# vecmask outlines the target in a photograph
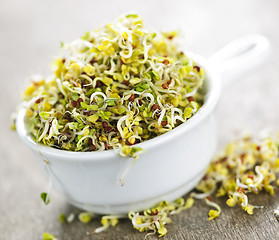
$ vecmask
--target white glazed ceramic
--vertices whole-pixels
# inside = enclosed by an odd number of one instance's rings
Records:
[[[258,64],[269,48],[269,41],[264,36],[254,35],[237,40],[223,49],[207,61],[197,55],[189,54],[193,59],[205,68],[207,74],[206,81],[206,92],[205,103],[193,117],[173,130],[160,136],[136,145],[146,150],[132,167],[125,178],[125,185],[121,186],[119,179],[134,159],[120,157],[117,153],[112,150],[97,152],[73,152],[55,149],[50,147],[35,143],[26,132],[24,122],[25,110],[23,109],[19,112],[17,120],[17,131],[24,142],[30,147],[37,157],[42,167],[48,176],[54,188],[63,195],[72,204],[82,209],[102,214],[116,214],[148,208],[163,200],[172,201],[190,191],[200,180],[203,176],[216,148],[217,142],[217,129],[214,117],[214,110],[219,98],[221,87],[219,76],[222,73],[235,76]]]

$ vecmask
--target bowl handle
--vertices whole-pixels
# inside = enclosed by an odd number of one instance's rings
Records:
[[[264,36],[260,35],[248,35],[235,40],[224,47],[207,60],[209,61],[210,68],[214,68],[216,72],[220,75],[223,85],[227,84],[231,80],[247,73],[257,66],[258,66],[266,60],[270,54],[270,43],[268,39]]]

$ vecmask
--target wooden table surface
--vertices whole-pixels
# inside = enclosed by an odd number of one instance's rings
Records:
[[[43,176],[32,153],[21,141],[15,132],[9,130],[10,115],[20,101],[20,93],[27,84],[29,75],[36,73],[47,74],[50,61],[58,52],[60,40],[69,41],[100,24],[111,20],[120,13],[136,9],[145,18],[148,25],[158,29],[175,29],[180,28],[185,39],[184,44],[186,48],[204,56],[208,57],[229,41],[247,34],[259,33],[268,36],[273,46],[272,55],[266,64],[258,67],[245,76],[234,80],[229,86],[223,88],[216,115],[219,128],[219,147],[237,136],[244,128],[256,134],[262,129],[279,130],[279,99],[278,95],[279,83],[279,31],[278,27],[279,17],[279,2],[275,0],[264,1],[258,0],[243,0],[226,1],[216,0],[176,1],[92,1],[88,0],[74,1],[11,0],[0,2],[0,70],[1,75],[0,86],[1,131],[0,148],[0,240],[42,239],[42,232],[50,232],[60,240],[83,239],[143,239],[146,234],[135,231],[128,220],[123,220],[116,227],[98,235],[87,236],[86,232],[99,226],[99,219],[87,225],[75,221],[70,224],[61,225],[57,219],[59,213],[75,211],[58,193],[52,192],[51,204],[44,206],[39,196],[41,192],[47,190],[47,182]],[[197,201],[192,208],[172,217],[173,222],[167,226],[169,233],[162,239],[279,239],[279,223],[273,215],[273,210],[279,206],[278,188],[273,197],[263,193],[255,196],[251,196],[251,203],[266,206],[255,211],[254,215],[249,216],[238,207],[228,208],[223,197],[217,201],[224,209],[220,217],[212,221],[206,220],[209,209],[203,202]]]

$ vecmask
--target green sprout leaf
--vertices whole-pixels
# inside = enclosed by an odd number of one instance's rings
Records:
[[[13,123],[10,125],[10,129],[14,131],[16,130],[16,125],[17,124]]]
[[[78,216],[78,217],[81,222],[86,224],[90,222],[92,219],[94,215],[92,213],[86,212],[81,212]]]
[[[98,116],[102,118],[104,120],[109,120],[110,117],[112,113],[108,111],[104,112],[100,110],[99,112],[98,110]]]
[[[42,192],[40,196],[41,196],[41,198],[45,204],[45,205],[49,204],[50,200],[48,194],[46,192]]]
[[[127,13],[126,18],[138,18],[140,16],[136,14],[128,14]]]
[[[43,120],[47,120],[50,118],[51,114],[48,112],[40,112],[39,114],[41,118],[45,119]]]
[[[65,214],[60,214],[58,219],[61,224],[62,222],[62,224],[67,222],[67,218]]]
[[[112,113],[107,111],[104,113],[104,118],[105,120],[109,120],[110,117]]]
[[[88,110],[90,110],[94,111],[98,110],[98,106],[96,105],[90,105]]]
[[[82,118],[79,114],[78,116],[77,114],[76,119],[78,122],[78,123],[83,124]]]
[[[141,83],[136,85],[134,86],[136,87],[134,87],[136,91],[140,92],[144,92],[142,91],[149,89],[149,85],[146,83]]]
[[[76,93],[72,93],[72,96],[73,100],[77,101],[79,99],[79,95]]]
[[[43,233],[43,240],[53,240],[56,238],[54,236],[48,233]]]
[[[106,101],[107,105],[110,106],[115,106],[116,105],[115,101],[119,100],[116,98],[108,98]]]
[[[81,39],[87,40],[89,38],[90,34],[89,30],[88,32],[85,33],[84,36],[81,37]]]
[[[88,97],[92,95],[95,91],[95,89],[93,88],[89,89],[91,90],[87,90],[89,91],[84,94]]]
[[[143,148],[137,147],[132,147],[131,150],[130,154],[132,157],[137,153],[145,150],[141,149]]]
[[[148,72],[152,79],[155,80],[159,80],[160,78],[160,76],[158,72],[154,71],[149,71],[151,72]]]
[[[80,105],[82,109],[87,109],[88,107],[88,105],[84,102],[80,102]]]

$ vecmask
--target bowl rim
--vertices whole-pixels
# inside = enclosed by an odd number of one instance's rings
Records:
[[[181,124],[170,131],[165,133],[161,135],[140,143],[134,145],[132,146],[140,147],[147,151],[155,147],[160,147],[161,145],[171,141],[176,138],[179,138],[179,136],[185,134],[195,127],[211,113],[214,109],[217,104],[220,95],[221,89],[219,75],[215,73],[214,68],[210,66],[209,62],[204,58],[198,55],[188,51],[186,51],[186,55],[192,59],[205,69],[206,73],[206,85],[207,91],[205,95],[205,102],[198,111],[197,113],[184,123]],[[58,149],[39,143],[34,142],[30,135],[26,131],[24,122],[25,114],[26,109],[22,107],[18,112],[16,120],[16,128],[19,135],[22,140],[34,151],[40,152],[40,155],[54,156],[58,159],[68,161],[102,161],[111,159],[118,155],[115,150],[96,151],[88,152],[77,152]]]

